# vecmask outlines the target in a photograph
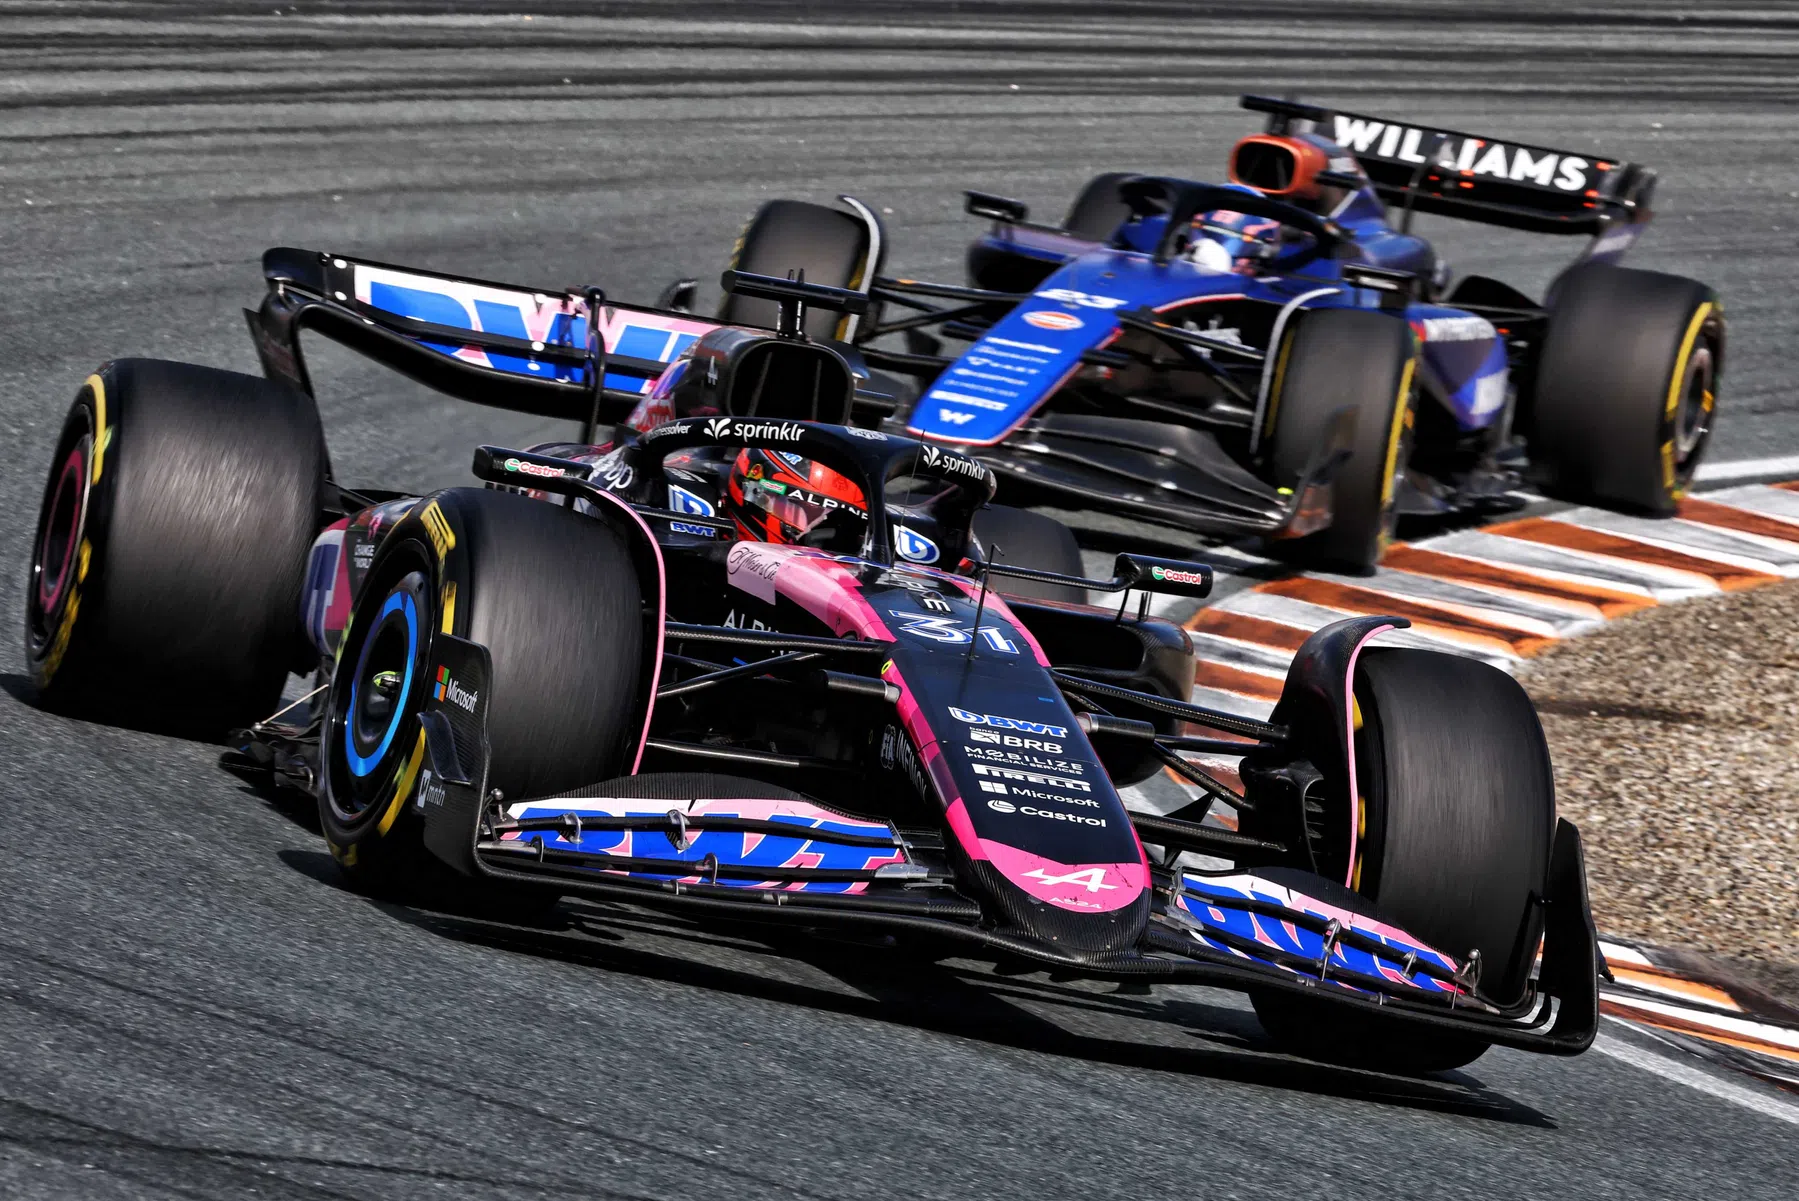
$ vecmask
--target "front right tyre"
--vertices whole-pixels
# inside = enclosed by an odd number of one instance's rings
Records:
[[[300,596],[310,542],[321,520],[326,450],[313,398],[283,383],[197,365],[146,359],[117,359],[102,366],[79,389],[60,432],[37,523],[26,595],[25,651],[40,704],[69,715],[208,737],[269,715],[292,668],[303,666],[307,656],[300,618]]]

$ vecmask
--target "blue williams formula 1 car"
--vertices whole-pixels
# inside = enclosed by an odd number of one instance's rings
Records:
[[[1002,477],[1005,496],[1100,507],[1215,535],[1262,534],[1308,564],[1364,570],[1377,560],[1397,515],[1493,511],[1521,503],[1507,494],[1527,479],[1556,496],[1652,514],[1671,513],[1705,450],[1725,344],[1722,307],[1711,289],[1690,280],[1615,265],[1648,225],[1654,173],[1633,164],[1246,96],[1245,107],[1269,114],[1268,131],[1238,142],[1227,186],[1113,173],[1095,178],[1058,227],[1029,223],[1022,203],[971,191],[967,211],[995,222],[967,254],[971,287],[869,276],[869,256],[883,240],[854,234],[862,214],[776,201],[753,218],[737,253],[768,274],[795,267],[814,281],[862,287],[887,314],[854,332],[869,365],[918,377],[923,385],[903,427],[915,436],[970,449]],[[1589,240],[1540,302],[1493,278],[1452,276],[1428,242],[1408,231],[1415,211]],[[927,327],[969,344],[952,358]],[[898,333],[912,343],[905,352],[873,344]]]
[[[1549,756],[1531,703],[1510,676],[1470,659],[1369,643],[1403,619],[1354,619],[1319,630],[1299,651],[1270,720],[1251,720],[1189,704],[1193,647],[1179,627],[1139,614],[1001,596],[1004,582],[1205,596],[1212,580],[1206,565],[1123,554],[1107,581],[1034,568],[974,537],[998,482],[985,466],[955,450],[847,423],[864,391],[846,353],[806,335],[801,307],[853,315],[867,297],[819,285],[730,275],[732,294],[778,305],[775,333],[605,306],[590,293],[548,293],[286,250],[269,257],[270,299],[254,319],[272,379],[145,359],[109,362],[80,387],[54,452],[31,561],[26,649],[43,703],[77,714],[211,723],[252,714],[227,763],[306,791],[335,858],[356,885],[389,896],[515,915],[564,896],[595,897],[723,919],[856,931],[1029,970],[1133,982],[1200,982],[1247,990],[1270,1033],[1294,1051],[1400,1071],[1464,1065],[1493,1044],[1570,1055],[1590,1044],[1597,1019],[1596,948],[1576,830],[1556,817]],[[459,396],[589,421],[644,371],[672,419],[593,443],[475,453],[476,486],[408,496],[333,482],[293,331],[329,332]],[[1209,792],[1195,811],[1153,817],[1126,810],[1119,789],[1167,767]],[[613,350],[633,329],[660,329],[657,354],[694,335],[668,366]],[[1240,793],[1187,759],[1187,752],[1243,753]],[[289,667],[314,673],[314,692],[271,715]],[[1200,821],[1216,802],[1236,811],[1237,831]]]

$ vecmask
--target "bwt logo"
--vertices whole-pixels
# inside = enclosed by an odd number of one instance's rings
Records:
[[[949,711],[953,719],[973,725],[983,725],[1041,735],[1061,739],[1068,737],[1068,728],[990,714],[977,713],[950,706]]]

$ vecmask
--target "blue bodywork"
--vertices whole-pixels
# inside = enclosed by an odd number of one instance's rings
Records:
[[[1123,223],[1110,247],[1038,228],[1000,224],[982,240],[985,247],[1015,256],[1061,263],[1027,298],[977,340],[925,390],[909,422],[909,433],[950,442],[986,447],[1002,441],[1032,416],[1077,371],[1083,353],[1104,348],[1122,333],[1117,313],[1145,310],[1192,322],[1205,333],[1205,305],[1229,301],[1260,301],[1283,308],[1378,307],[1392,302],[1390,293],[1343,283],[1344,268],[1350,265],[1401,271],[1429,280],[1437,265],[1430,243],[1392,228],[1371,186],[1365,184],[1330,215],[1346,241],[1338,256],[1316,256],[1282,272],[1279,260],[1259,266],[1241,257],[1244,242],[1215,228],[1195,229],[1188,252],[1163,263],[1152,256],[1165,231],[1167,216],[1148,216]],[[1486,318],[1445,305],[1414,302],[1393,311],[1407,320],[1420,341],[1420,385],[1441,401],[1460,430],[1484,429],[1501,417],[1509,392],[1504,338]],[[1231,213],[1206,214],[1208,227],[1236,226],[1249,238],[1278,229],[1277,223]],[[1289,261],[1301,258],[1305,246],[1288,243],[1281,248]]]

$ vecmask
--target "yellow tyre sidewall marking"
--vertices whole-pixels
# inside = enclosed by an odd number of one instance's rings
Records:
[[[1672,423],[1676,415],[1683,390],[1687,368],[1703,326],[1716,310],[1713,302],[1705,302],[1695,310],[1683,337],[1675,363],[1664,408],[1664,423]],[[1670,436],[1659,447],[1664,488],[1676,495],[1677,484],[1676,467],[1674,453],[1673,431],[1670,425]],[[1712,400],[1708,389],[1706,408],[1710,412]]]
[[[93,398],[93,407],[95,423],[94,436],[94,451],[90,474],[90,486],[98,483],[102,476],[105,452],[112,438],[112,429],[108,422],[105,382],[99,374],[89,375],[84,386],[89,389]]]
[[[376,828],[376,836],[385,837],[393,825],[419,774],[425,750],[425,734],[421,728],[411,753],[396,782],[394,794]]]
[[[1281,391],[1292,345],[1296,335],[1290,331],[1283,340],[1276,363],[1274,375],[1269,392],[1270,398],[1269,409],[1265,419],[1262,437],[1265,442],[1272,439],[1281,400]]]
[[[105,451],[111,440],[112,429],[107,420],[106,390],[103,378],[97,372],[87,378],[83,386],[92,398],[93,426],[91,444],[92,451],[88,477],[79,503],[78,520],[83,531],[79,544],[76,574],[56,633],[39,669],[41,686],[51,682],[66,655],[80,607],[82,586],[87,578],[92,558],[91,543],[84,530],[91,503],[91,491],[101,478]]]

